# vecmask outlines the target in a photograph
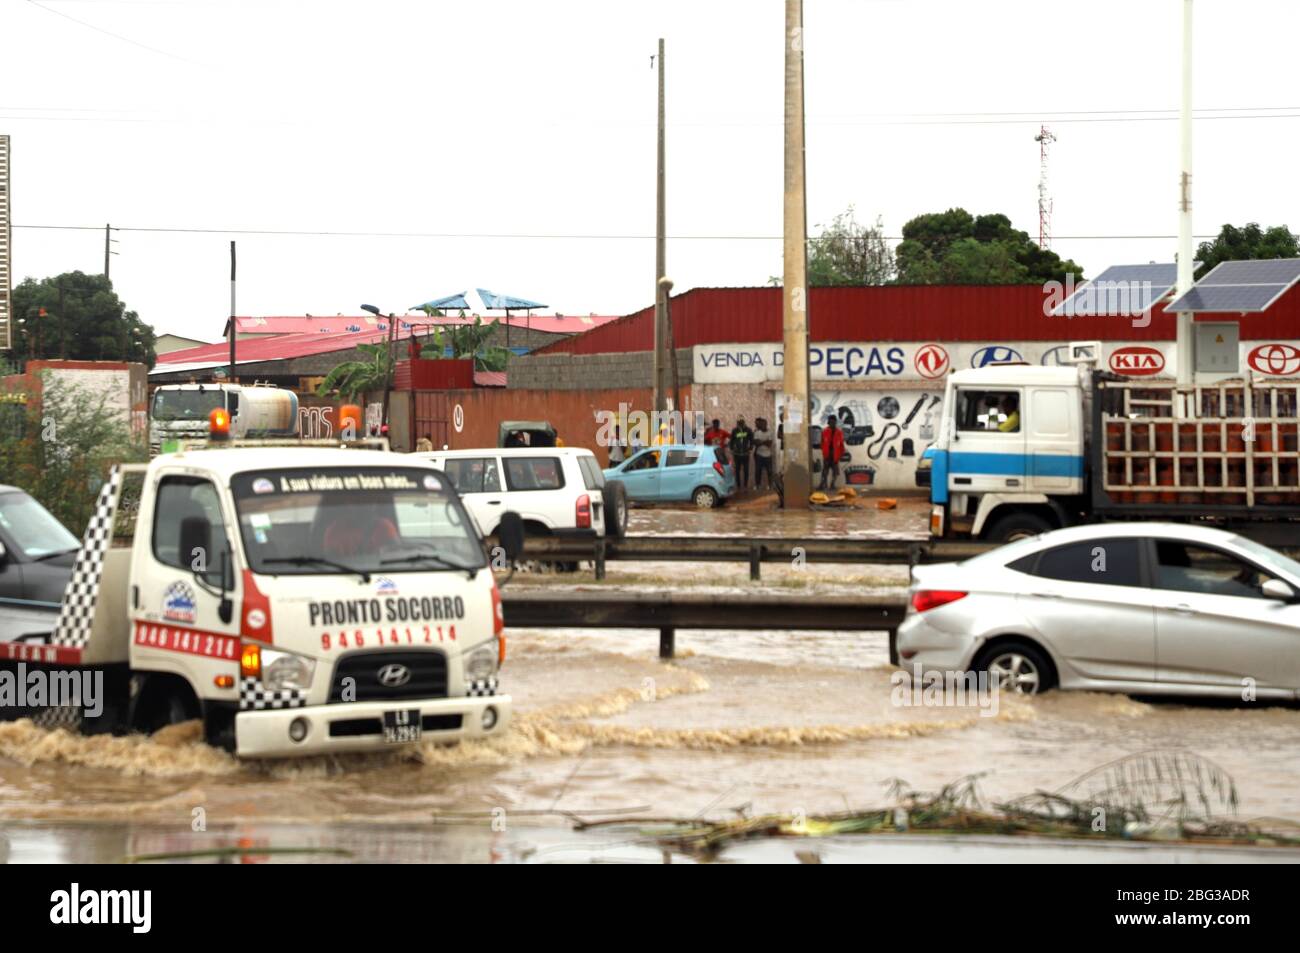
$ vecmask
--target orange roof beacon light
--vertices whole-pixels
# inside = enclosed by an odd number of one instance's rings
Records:
[[[223,441],[230,439],[230,414],[223,408],[214,408],[209,415],[209,439],[215,441]]]
[[[358,404],[345,404],[339,408],[339,427],[344,439],[357,439],[364,435],[363,422],[363,410]]]

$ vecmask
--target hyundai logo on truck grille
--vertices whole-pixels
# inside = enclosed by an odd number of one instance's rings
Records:
[[[411,678],[411,671],[406,666],[398,664],[389,664],[380,668],[377,673],[377,680],[386,687],[396,688],[407,684]]]

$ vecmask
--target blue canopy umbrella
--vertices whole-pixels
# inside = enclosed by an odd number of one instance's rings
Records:
[[[409,310],[422,310],[426,309],[435,310],[447,309],[468,310],[470,306],[465,297],[466,291],[461,293],[429,301],[413,307]]]
[[[506,295],[498,295],[478,287],[477,292],[483,302],[485,310],[502,310],[506,311],[507,327],[507,348],[509,348],[510,330],[509,318],[511,310],[523,310],[528,311],[535,308],[545,308],[546,304]]]

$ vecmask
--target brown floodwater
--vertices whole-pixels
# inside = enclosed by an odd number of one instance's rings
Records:
[[[900,705],[893,691],[884,632],[679,631],[679,659],[658,661],[656,631],[511,629],[502,687],[515,697],[515,722],[502,738],[447,747],[427,744],[376,754],[246,764],[201,743],[198,723],[175,726],[150,737],[81,737],[20,722],[0,724],[0,844],[12,859],[100,859],[239,842],[245,836],[253,846],[366,845],[368,859],[527,860],[533,855],[590,859],[622,841],[573,837],[559,811],[580,816],[626,810],[650,816],[735,816],[735,811],[814,814],[891,805],[890,784],[898,778],[923,791],[975,773],[988,803],[1036,791],[1056,791],[1091,769],[1143,752],[1192,752],[1231,775],[1239,796],[1238,819],[1300,825],[1300,708],[1141,700],[1098,693],[1055,693],[1029,700],[1001,697],[995,711],[974,704]],[[611,564],[609,584],[673,588],[709,586],[743,615],[749,584],[744,565],[712,564]],[[738,518],[747,534],[792,535],[825,531],[826,515],[732,512],[675,510],[635,514],[661,532],[702,533],[702,527]],[[907,573],[898,567],[765,566],[762,587],[798,586],[812,592],[902,584]],[[564,574],[520,573],[511,585],[589,585]],[[852,513],[866,533],[899,511]],[[655,859],[640,844],[626,858]],[[779,531],[760,521],[781,520]]]

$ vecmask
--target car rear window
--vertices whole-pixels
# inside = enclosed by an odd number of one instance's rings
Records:
[[[558,457],[509,457],[504,460],[508,490],[516,491],[554,490],[563,488],[565,484],[561,462]]]
[[[594,457],[584,456],[578,456],[578,461],[586,489],[591,490],[602,490],[605,484],[603,473]]]
[[[713,448],[713,454],[714,452],[716,462],[726,465],[728,461],[726,453],[722,448]]]
[[[1140,540],[1131,538],[1109,539],[1103,538],[1059,546],[1008,564],[1010,568],[1044,578],[1069,582],[1138,587],[1142,586],[1140,570]]]

